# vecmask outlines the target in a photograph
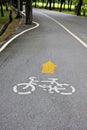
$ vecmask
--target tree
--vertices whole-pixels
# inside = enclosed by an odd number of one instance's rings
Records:
[[[6,11],[8,11],[8,1],[6,0],[4,2],[6,7]]]
[[[72,11],[71,10],[72,0],[68,0],[68,10]]]
[[[62,6],[64,2],[65,4],[65,0],[61,0],[60,7],[60,13],[62,10]]]
[[[83,0],[79,0],[77,7],[76,14],[79,15],[80,15],[81,11],[81,5],[82,7]]]
[[[32,0],[26,0],[26,24],[32,24]]]
[[[20,9],[22,12],[23,8],[23,0],[20,0]]]
[[[16,8],[18,8],[18,1],[16,0],[11,0],[12,7],[13,6]]]
[[[0,0],[1,11],[1,15],[3,18],[4,14],[3,9],[3,4],[2,0]]]
[[[51,11],[51,6],[52,0],[49,0],[49,8]]]
[[[44,0],[42,0],[42,7],[44,7]]]
[[[52,8],[51,6],[52,0],[47,0],[46,3],[45,9],[46,7],[47,9],[48,3],[49,5],[49,10],[53,9]]]
[[[53,9],[55,9],[55,2],[57,1],[53,0]]]

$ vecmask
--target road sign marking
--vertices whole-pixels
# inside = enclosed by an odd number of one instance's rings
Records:
[[[42,73],[53,74],[54,74],[55,68],[56,66],[53,62],[49,61],[45,62],[47,63],[42,64]]]
[[[41,88],[45,91],[46,91],[51,94],[55,93],[63,95],[67,96],[65,95],[73,95],[71,94],[75,93],[75,87],[74,87],[71,85],[64,83],[63,84],[58,82],[58,78],[49,78],[46,80],[41,80],[43,81],[36,80],[36,77],[29,77],[29,82],[27,83],[21,83],[14,86],[13,87],[13,91],[18,94],[21,95],[27,95],[33,93],[36,89],[37,88]]]

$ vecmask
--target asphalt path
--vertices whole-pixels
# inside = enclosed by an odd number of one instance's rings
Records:
[[[12,41],[0,54],[0,130],[87,130],[87,49],[86,45],[87,41],[87,18],[78,16],[65,14],[52,11],[42,10],[38,9],[34,9],[33,12],[34,21],[40,24],[38,27],[21,35]],[[55,69],[53,74],[42,73],[42,65],[50,61],[56,65]],[[30,83],[31,77],[35,77],[33,79],[32,85],[28,88],[24,90],[21,87],[21,83],[25,83],[24,85],[28,85],[26,83]],[[58,79],[56,84],[51,85],[53,84],[42,81],[51,81],[49,78]],[[68,88],[63,90],[54,88],[58,88],[62,84],[67,84],[70,86],[64,85],[63,87]],[[47,88],[46,86],[52,85],[52,87]],[[18,93],[22,91],[24,93]],[[32,93],[26,93],[30,91]]]

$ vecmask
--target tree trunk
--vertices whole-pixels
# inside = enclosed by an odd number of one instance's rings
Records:
[[[38,2],[35,0],[35,9],[37,5],[36,3]]]
[[[82,0],[79,0],[78,6],[77,7],[76,14],[79,15],[81,14],[81,12]]]
[[[53,0],[53,9],[55,9],[55,0]]]
[[[26,0],[26,24],[32,24],[32,0]]]
[[[8,11],[8,2],[5,3],[6,7],[6,11]]]
[[[44,6],[44,0],[42,0],[42,9]]]
[[[3,18],[4,15],[2,2],[0,2],[1,10],[1,15]]]
[[[10,10],[9,15],[9,21],[11,24],[12,20],[12,10]]]
[[[18,5],[17,3],[18,7],[18,11],[20,11],[20,0],[17,0]]]
[[[20,0],[20,9],[22,12],[23,8],[23,0]]]
[[[46,0],[46,3],[45,8],[47,8],[49,1],[50,0]]]
[[[51,8],[51,4],[52,0],[49,0],[49,5],[50,3],[49,8],[49,10],[53,9]]]
[[[62,6],[64,2],[65,4],[65,0],[61,0],[60,8],[59,10],[61,13],[62,10]]]

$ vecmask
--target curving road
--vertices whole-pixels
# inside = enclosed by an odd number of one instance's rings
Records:
[[[34,19],[39,25],[38,27],[21,35],[12,41],[0,54],[0,130],[87,130],[87,18],[83,17],[78,17],[74,15],[70,15],[46,10],[34,9],[33,12]],[[50,63],[49,68],[54,66],[55,68],[54,72],[51,75],[51,71],[46,66],[44,71],[44,63]],[[54,80],[57,79],[55,84],[48,82]],[[26,86],[29,88],[22,89],[22,84],[24,88]],[[49,73],[42,73],[49,70]],[[24,31],[26,26],[23,26]]]

